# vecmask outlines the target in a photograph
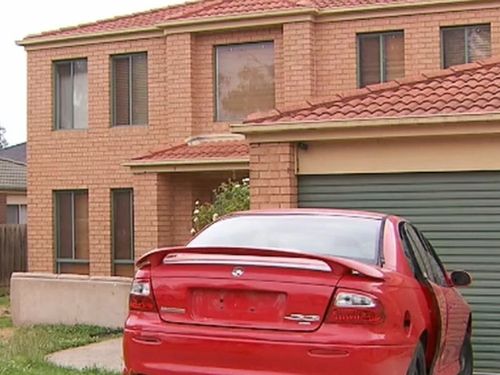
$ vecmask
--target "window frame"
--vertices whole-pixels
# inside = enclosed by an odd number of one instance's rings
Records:
[[[421,264],[422,262],[417,255],[418,250],[413,242],[408,229],[409,224],[405,222],[401,222],[399,229],[400,235],[405,257],[410,264],[410,267],[413,271],[415,278],[421,282],[430,281],[428,273],[425,264]]]
[[[79,194],[83,194],[87,195],[87,210],[89,210],[89,196],[88,189],[78,189],[74,190],[57,190],[53,192],[54,200],[54,230],[55,237],[54,241],[55,245],[55,265],[57,274],[61,274],[61,265],[66,264],[73,264],[90,265],[90,259],[80,259],[76,258],[76,245],[75,240],[76,236],[75,231],[75,195]],[[72,258],[64,258],[60,257],[60,225],[58,217],[59,217],[60,207],[58,195],[65,193],[71,193],[71,207],[72,251]]]
[[[27,205],[25,204],[6,204],[6,224],[13,225],[24,225],[27,223],[20,223],[21,215],[21,211],[23,207],[25,211],[26,209],[27,211]],[[8,214],[9,209],[13,209],[14,207],[16,211],[16,223],[8,222],[9,216],[9,212]]]
[[[405,256],[412,264],[411,266],[417,279],[424,282],[427,281],[444,288],[449,287],[448,278],[444,267],[429,242],[421,232],[414,226],[411,223],[405,222],[401,224],[400,230],[400,234],[403,246],[405,250]],[[429,257],[431,257],[435,260],[442,275],[442,282],[437,279],[431,263]],[[406,254],[406,250],[409,250],[410,260]],[[405,248],[409,245],[409,249]]]
[[[133,188],[114,188],[110,190],[111,196],[111,241],[112,271],[115,275],[116,265],[135,265],[135,228],[134,223],[135,219],[134,200],[134,192]],[[130,201],[130,226],[131,230],[130,237],[130,243],[131,245],[129,250],[130,254],[130,259],[116,259],[115,238],[115,198],[115,193],[121,193],[128,192]]]
[[[435,283],[440,286],[445,287],[450,286],[448,280],[446,269],[440,259],[437,255],[437,253],[434,248],[430,242],[420,230],[419,231],[417,227],[411,226],[419,237],[427,253],[427,255],[433,259],[437,266],[437,271],[441,273],[440,277],[443,279],[442,283]],[[430,264],[431,268],[434,265]]]
[[[111,103],[110,107],[111,113],[111,127],[143,126],[147,126],[149,123],[149,57],[147,51],[141,51],[139,52],[134,52],[110,55],[110,99]],[[147,93],[146,110],[146,123],[134,123],[132,113],[133,115],[133,57],[138,55],[144,55],[146,59],[146,89]],[[129,124],[116,124],[116,102],[115,83],[116,71],[114,67],[114,63],[116,59],[128,59],[129,72],[128,77],[129,92],[128,93],[128,106]]]
[[[440,26],[440,53],[441,61],[440,63],[441,69],[446,69],[457,65],[451,65],[446,68],[445,64],[444,31],[452,29],[463,29],[464,37],[464,56],[465,54],[464,64],[472,63],[469,61],[468,44],[468,30],[475,27],[484,26],[488,26],[490,30],[490,50],[491,48],[491,23],[479,23],[475,24],[460,25],[446,26]]]
[[[212,59],[213,67],[212,71],[213,77],[213,121],[216,123],[223,123],[232,122],[220,119],[219,118],[219,114],[220,112],[218,96],[219,80],[219,63],[217,49],[220,47],[241,46],[245,45],[266,44],[271,44],[273,48],[274,85],[274,106],[276,106],[276,43],[274,39],[267,39],[261,40],[244,42],[228,43],[218,44],[214,44],[212,48]]]
[[[388,36],[401,34],[403,38],[403,49],[405,42],[405,35],[404,28],[400,30],[396,30],[373,32],[364,32],[356,34],[356,56],[357,60],[356,64],[357,86],[359,88],[366,87],[367,85],[361,87],[362,80],[361,75],[361,47],[360,43],[361,39],[365,38],[374,37],[378,37],[379,49],[379,54],[380,74],[378,83],[382,83],[387,82],[386,77],[386,68],[384,63],[385,59],[385,46],[384,39]],[[405,63],[405,57],[402,62]]]
[[[71,106],[71,128],[62,128],[60,120],[61,104],[59,86],[59,81],[60,79],[58,71],[58,67],[66,64],[70,64],[71,74],[71,92],[74,96],[74,66],[77,61],[85,61],[87,69],[87,84],[88,82],[88,57],[80,57],[76,58],[52,61],[53,85],[53,126],[52,130],[57,131],[85,131],[89,128],[88,117],[89,114],[88,103],[89,94],[87,85],[87,122],[85,127],[81,128],[75,127],[74,114],[75,111],[73,103]]]

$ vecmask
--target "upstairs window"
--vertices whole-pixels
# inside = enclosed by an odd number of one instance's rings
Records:
[[[89,274],[89,233],[88,190],[76,190],[74,191],[59,191],[55,192],[55,207],[56,235],[57,273]]]
[[[405,73],[404,50],[404,31],[396,31],[394,32],[373,33],[365,34],[358,34],[358,84],[360,88],[369,85],[388,81],[404,77]]]
[[[147,53],[136,53],[128,55],[112,56],[112,94],[113,126],[130,125],[146,125],[148,122],[148,74]]]
[[[88,93],[87,62],[86,58],[77,60],[63,61],[54,63],[55,77],[55,129],[83,129],[88,127]]]
[[[489,23],[482,25],[474,25],[455,27],[446,27],[441,29],[442,57],[442,66],[445,68],[456,65],[468,63],[487,58],[491,56],[491,33]]]
[[[215,121],[241,121],[248,115],[255,112],[267,111],[275,108],[274,56],[274,42],[260,42],[232,45],[216,46],[215,51],[215,75],[216,83],[215,92],[216,100]]]

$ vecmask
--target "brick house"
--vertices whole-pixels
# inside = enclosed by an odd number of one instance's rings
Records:
[[[449,266],[471,269],[477,285],[466,292],[478,318],[475,327],[479,368],[499,370],[498,319],[491,317],[499,311],[500,237],[497,230],[500,219],[500,169],[498,153],[498,62],[484,59],[500,54],[500,3],[493,1],[469,0],[360,0],[356,1],[314,0],[204,0],[30,36],[19,42],[28,51],[29,243],[29,270],[35,272],[77,273],[95,276],[131,275],[133,259],[154,247],[182,244],[190,237],[191,213],[195,200],[209,200],[213,188],[226,179],[250,176],[252,207],[349,207],[390,211],[410,217],[426,231]]]

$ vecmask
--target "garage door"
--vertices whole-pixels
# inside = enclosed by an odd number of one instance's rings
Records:
[[[476,363],[476,369],[500,373],[500,172],[472,172],[470,173],[430,173],[351,175],[320,175],[299,177],[299,207],[312,207],[347,208],[379,211],[407,217],[421,229],[432,242],[448,269],[465,269],[471,272],[474,280],[473,287],[461,290],[472,306],[474,317],[473,327],[474,335],[473,339]]]

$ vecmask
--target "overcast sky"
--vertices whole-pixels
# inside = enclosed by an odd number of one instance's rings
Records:
[[[169,5],[182,2],[182,0],[90,0],[80,1],[58,0],[0,0],[0,125],[6,128],[6,138],[11,146],[26,140],[26,56],[23,48],[15,45],[15,41],[21,39],[26,35],[96,20]]]

